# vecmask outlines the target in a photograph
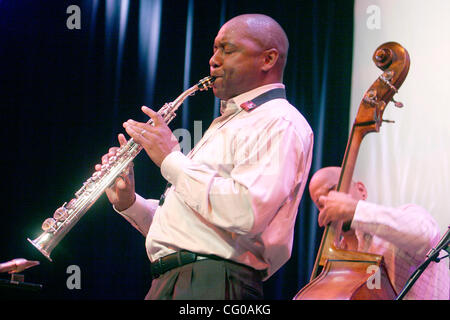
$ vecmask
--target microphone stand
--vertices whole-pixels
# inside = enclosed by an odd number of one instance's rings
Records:
[[[10,280],[4,279],[0,279],[0,288],[16,289],[28,291],[39,291],[43,288],[42,284],[38,284],[26,282],[24,282],[24,276],[21,274],[11,274],[11,276]]]
[[[427,259],[420,265],[410,277],[406,283],[404,287],[400,293],[395,300],[402,300],[403,298],[432,261],[438,263],[443,259],[449,256],[448,253],[446,256],[439,258],[440,251],[443,250],[450,254],[449,244],[450,240],[450,225],[446,233],[435,247],[431,249],[427,255]]]

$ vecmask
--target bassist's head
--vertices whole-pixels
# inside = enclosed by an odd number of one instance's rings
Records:
[[[319,170],[315,173],[311,179],[309,186],[309,190],[311,198],[319,210],[323,207],[322,206],[319,200],[321,196],[326,196],[330,191],[335,190],[338,184],[340,176],[341,171],[340,167],[332,167],[325,167]],[[359,182],[352,181],[350,188],[349,193],[355,200],[365,200],[367,197],[367,191],[365,186],[362,182],[358,181]]]

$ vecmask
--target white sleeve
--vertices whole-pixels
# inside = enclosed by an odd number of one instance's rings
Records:
[[[220,176],[218,171],[204,164],[198,163],[179,152],[173,152],[166,157],[161,166],[162,175],[172,184],[185,203],[209,222],[223,229],[240,234],[250,233],[255,234],[262,232],[282,205],[287,201],[291,200],[290,195],[302,184],[305,170],[309,170],[309,164],[312,145],[312,137],[300,137],[294,128],[287,122],[282,122],[263,137],[259,136],[259,141],[251,141],[242,139],[236,149],[249,151],[243,155],[234,155],[234,162],[229,177]]]
[[[391,243],[412,255],[423,259],[428,251],[436,244],[440,237],[440,232],[437,223],[427,211],[418,205],[409,204],[396,208],[392,208],[370,203],[366,201],[359,201],[352,221],[351,227],[362,232],[377,236]]]
[[[116,210],[113,205],[114,210],[124,217],[128,222],[145,236],[147,235],[148,231],[153,219],[154,214],[158,206],[159,201],[154,199],[145,199],[136,193],[136,201],[128,209],[121,211]]]

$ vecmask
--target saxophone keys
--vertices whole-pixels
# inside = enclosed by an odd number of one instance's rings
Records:
[[[124,149],[120,148],[119,148],[116,153],[116,157],[115,155],[116,158],[121,156],[125,151]]]
[[[54,212],[53,218],[57,221],[63,221],[67,219],[68,215],[68,211],[64,206],[59,208]]]
[[[51,218],[47,218],[43,223],[42,226],[42,230],[46,232],[53,232],[57,230],[55,228],[57,223],[55,219]]]
[[[75,197],[78,198],[79,198],[84,191],[85,190],[85,186],[83,186],[75,193]]]
[[[94,172],[90,179],[92,180],[90,181],[94,181],[98,180],[101,174],[101,172],[99,171],[95,171],[97,172]]]
[[[75,206],[77,199],[73,198],[75,199],[71,199],[67,205],[64,207],[68,209],[73,209]]]
[[[115,156],[113,156],[109,158],[108,163],[111,164],[117,160],[117,157]]]

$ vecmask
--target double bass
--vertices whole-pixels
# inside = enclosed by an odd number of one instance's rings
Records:
[[[334,222],[325,227],[311,276],[310,282],[295,295],[294,300],[390,300],[395,299],[396,293],[390,281],[381,255],[346,250],[339,248],[342,231],[349,230],[350,222]],[[379,132],[383,120],[382,116],[387,105],[392,100],[398,108],[403,106],[393,98],[404,81],[409,71],[410,59],[407,50],[394,41],[380,45],[374,52],[372,60],[383,72],[365,93],[361,102],[350,133],[341,167],[341,172],[336,190],[342,192],[349,192],[353,174],[361,142],[366,135],[371,132]],[[379,278],[379,286],[368,286],[374,276]]]

